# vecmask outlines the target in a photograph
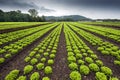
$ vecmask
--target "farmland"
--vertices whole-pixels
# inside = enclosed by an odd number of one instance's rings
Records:
[[[118,22],[1,22],[0,25],[0,80],[120,80],[120,23]]]

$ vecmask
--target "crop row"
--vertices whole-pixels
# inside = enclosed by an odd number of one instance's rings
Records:
[[[54,63],[54,59],[57,52],[57,48],[59,41],[61,31],[62,27],[62,24],[60,25],[47,36],[42,42],[38,44],[38,46],[33,49],[28,56],[26,56],[24,60],[26,64],[26,65],[23,70],[19,71],[21,70],[16,70],[16,69],[11,71],[5,78],[5,80],[11,80],[12,77],[12,80],[29,80],[27,79],[32,80],[50,80],[50,76],[52,73],[52,66]],[[23,72],[20,74],[18,73]],[[16,74],[13,73],[16,72]]]
[[[102,61],[98,59],[97,55],[84,43],[71,29],[70,31],[70,28],[66,25],[63,27],[65,27],[64,31],[66,40],[66,46],[68,54],[68,65],[71,71],[70,75],[70,79],[73,80],[80,80],[85,79],[86,76],[92,73],[95,73],[95,79],[98,80],[109,80],[107,79],[114,80],[112,79],[119,80],[115,77],[113,77],[113,75],[112,70],[108,67],[104,65]],[[92,77],[94,77],[93,75]]]
[[[0,35],[0,45],[4,44],[5,43],[9,43],[7,42],[15,40],[21,38],[22,38],[26,36],[39,31],[47,28],[56,24],[55,22],[54,24],[52,24],[40,26],[33,28],[21,30],[12,32],[6,33]]]
[[[15,28],[28,27],[34,25],[43,24],[50,23],[48,22],[9,22],[11,23],[7,22],[0,22],[0,30],[11,29]]]
[[[75,25],[83,29],[91,31],[101,35],[112,39],[118,42],[120,42],[120,30],[118,30],[110,28],[103,27],[97,26],[83,25],[85,24],[72,23]]]
[[[50,30],[54,28],[55,27],[57,27],[55,26],[59,24],[54,24],[56,25],[52,25],[52,26],[40,31],[35,33],[20,40],[18,40],[18,41],[3,47],[3,48],[0,49],[0,56],[1,56],[0,60],[0,64],[5,62],[5,60],[10,58],[14,55],[15,55],[19,52],[25,47],[32,43],[33,42],[37,39],[44,35],[46,33]]]
[[[115,61],[114,59],[114,64],[119,65],[120,67],[120,51],[119,47],[109,42],[104,41],[100,38],[90,33],[76,27],[72,25],[70,25],[70,27],[83,37],[92,45],[97,47],[97,51],[101,51],[99,52],[102,53],[104,55],[110,55],[115,57],[116,59]]]

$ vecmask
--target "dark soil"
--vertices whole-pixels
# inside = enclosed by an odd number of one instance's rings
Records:
[[[118,29],[116,30],[120,29],[120,26],[107,25],[102,24],[104,25],[100,24],[86,24],[88,25],[101,26],[109,28]]]
[[[49,24],[51,23],[46,23],[44,24],[40,24],[28,26],[19,27],[15,28],[6,29],[4,30],[0,30],[0,34],[3,33],[8,33],[9,32],[21,30],[31,28],[40,26]]]
[[[24,61],[24,58],[29,54],[30,50],[31,50],[39,43],[50,33],[54,28],[55,30],[55,27],[53,28],[46,33],[42,36],[36,40],[31,44],[26,47],[16,55],[11,58],[4,63],[5,64],[0,65],[0,80],[4,80],[4,78],[10,71],[14,69],[18,69],[18,70],[22,71],[24,67],[26,64]]]
[[[113,72],[113,75],[117,77],[120,78],[120,69],[119,66],[115,65],[113,62],[114,62],[114,60],[115,58],[113,56],[107,56],[107,55],[104,55],[101,52],[97,51],[97,48],[98,46],[93,46],[89,42],[75,31],[73,30],[88,45],[88,47],[90,47],[91,50],[94,51],[94,52],[98,57],[100,60],[102,60],[105,66],[106,66],[112,69]],[[95,79],[92,79],[92,80],[95,80]],[[93,77],[93,76],[92,76]],[[91,78],[90,78],[91,79]],[[86,79],[85,79],[86,80]],[[89,79],[88,79],[89,80]]]
[[[70,71],[67,64],[67,54],[65,42],[65,36],[63,31],[63,27],[62,29],[62,33],[61,31],[60,39],[57,50],[57,53],[54,61],[55,61],[54,65],[53,66],[53,73],[51,77],[51,80],[69,80],[69,75]]]

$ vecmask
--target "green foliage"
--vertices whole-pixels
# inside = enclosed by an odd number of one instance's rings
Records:
[[[96,64],[99,66],[103,66],[103,62],[100,60],[96,60]]]
[[[112,78],[109,79],[111,80],[120,80],[116,77],[112,77]]]
[[[32,51],[29,55],[31,57],[33,57],[36,53],[36,51]]]
[[[70,79],[73,80],[83,80],[81,78],[81,74],[77,71],[72,71],[70,74]]]
[[[82,64],[86,63],[82,60],[78,60],[78,64],[80,65],[84,65]]]
[[[6,51],[4,49],[0,49],[0,54],[2,54]]]
[[[51,66],[46,66],[44,70],[45,74],[51,74],[52,73],[52,69]]]
[[[5,54],[5,58],[9,58],[13,56],[10,54]]]
[[[69,63],[74,62],[76,62],[76,58],[74,56],[70,56],[67,58]]]
[[[103,66],[102,68],[101,66],[101,71],[107,75],[110,76],[112,75],[112,70],[109,68],[105,66]]]
[[[38,59],[41,57],[40,54],[36,54],[35,57]]]
[[[120,67],[120,61],[118,60],[114,60],[114,64],[117,65],[119,65]]]
[[[29,65],[28,65],[24,67],[24,74],[28,74],[29,73],[33,70],[33,66]]]
[[[40,77],[40,76],[38,72],[34,72],[30,77],[30,80],[41,80],[39,79]]]
[[[51,59],[49,60],[48,61],[48,65],[51,65],[55,62]]]
[[[103,50],[101,53],[105,55],[109,55],[111,53],[107,52],[109,51]]]
[[[46,60],[46,58],[41,58],[41,62],[43,62],[43,64]]]
[[[44,55],[46,57],[50,54],[47,52],[45,52]]]
[[[69,64],[69,68],[72,70],[78,70],[78,65],[77,64],[72,62],[72,63]]]
[[[79,59],[83,58],[82,57],[82,54],[76,54],[76,58]]]
[[[4,62],[6,60],[4,58],[0,58],[0,64]]]
[[[42,63],[38,63],[36,66],[38,70],[44,69],[44,64]]]
[[[25,62],[29,62],[31,58],[30,57],[26,57],[24,60]]]
[[[93,54],[92,53],[91,58],[95,60],[98,59],[97,55]]]
[[[16,80],[27,80],[26,76],[21,76]]]
[[[35,58],[34,58],[32,59],[31,59],[30,63],[33,65],[37,63],[39,61]]]
[[[50,54],[50,58],[54,59],[55,58],[55,54]]]
[[[108,80],[106,75],[104,73],[98,72],[97,72],[95,77],[96,79],[97,80]]]
[[[87,63],[93,63],[93,62],[92,58],[88,57],[86,57],[85,60]]]
[[[96,72],[100,70],[98,66],[99,65],[94,64],[96,63],[93,63],[89,64],[89,67],[91,70]]]
[[[50,80],[50,78],[48,77],[43,77],[42,80]]]
[[[19,70],[12,70],[5,78],[5,80],[16,80],[17,77],[19,73]]]
[[[88,75],[90,72],[89,67],[88,67],[85,65],[81,65],[80,68],[80,73],[86,75]]]

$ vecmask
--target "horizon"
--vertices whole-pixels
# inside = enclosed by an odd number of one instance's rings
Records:
[[[120,19],[120,9],[119,11],[120,7],[120,1],[118,0],[113,0],[115,1],[109,0],[96,0],[98,1],[94,0],[63,0],[59,1],[55,0],[33,0],[35,1],[29,0],[30,1],[26,0],[19,0],[21,1],[11,0],[8,1],[4,0],[0,0],[0,9],[6,12],[7,11],[21,10],[24,13],[28,13],[27,11],[30,9],[35,9],[39,12],[39,16],[43,15],[48,16],[61,16],[74,15],[78,15],[93,19]]]

